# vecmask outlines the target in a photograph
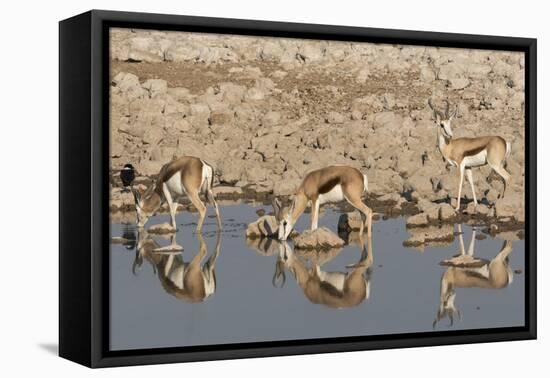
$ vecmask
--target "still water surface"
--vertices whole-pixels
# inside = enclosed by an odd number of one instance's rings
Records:
[[[262,206],[238,205],[222,206],[223,232],[217,234],[215,219],[207,218],[201,238],[195,234],[196,215],[185,212],[177,215],[179,227],[174,242],[184,247],[184,252],[159,254],[153,249],[170,244],[170,238],[136,233],[134,226],[114,223],[110,227],[113,237],[134,235],[137,243],[112,244],[110,254],[110,349],[116,350],[351,336],[518,326],[524,323],[524,241],[518,240],[506,244],[502,239],[487,237],[469,248],[473,233],[473,227],[462,226],[465,253],[475,257],[452,258],[461,252],[459,235],[447,246],[426,248],[424,252],[402,246],[403,241],[408,238],[404,219],[391,219],[374,223],[372,243],[362,243],[351,235],[351,243],[339,251],[301,253],[293,250],[292,243],[260,242],[247,241],[244,235],[247,222],[257,219],[256,210]],[[339,210],[328,208],[320,219],[320,224],[336,232]],[[310,214],[304,214],[297,224],[297,230],[307,229]],[[168,221],[168,214],[152,217],[147,226]],[[449,259],[450,267],[439,263]]]

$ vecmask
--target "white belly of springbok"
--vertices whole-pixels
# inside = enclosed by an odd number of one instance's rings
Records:
[[[320,204],[331,203],[339,202],[344,200],[344,196],[343,191],[341,185],[336,185],[335,187],[328,192],[323,194],[319,194],[319,200]]]

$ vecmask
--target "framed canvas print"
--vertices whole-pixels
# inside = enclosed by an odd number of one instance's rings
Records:
[[[60,22],[60,356],[95,367],[529,339],[536,337],[536,40],[532,39],[101,11],[92,11]]]

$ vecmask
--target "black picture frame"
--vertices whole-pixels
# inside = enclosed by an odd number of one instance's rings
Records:
[[[59,355],[89,367],[101,367],[303,354],[489,342],[532,339],[536,338],[536,133],[537,43],[536,39],[320,25],[213,18],[93,10],[59,22],[59,140],[60,174],[59,213]],[[521,51],[525,54],[526,200],[525,326],[521,327],[338,338],[136,350],[119,352],[108,351],[109,299],[109,227],[108,154],[108,116],[109,90],[108,31],[110,27],[117,27],[301,38],[515,51]]]

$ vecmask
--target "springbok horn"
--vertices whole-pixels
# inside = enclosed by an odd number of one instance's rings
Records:
[[[428,104],[429,106],[432,110],[434,114],[434,117],[438,115],[439,115],[440,118],[444,118],[443,117],[442,113],[438,110],[436,108],[433,104],[432,100],[430,97],[428,100]]]
[[[444,100],[446,104],[445,113],[445,118],[449,119],[449,109],[450,105],[448,100]]]

